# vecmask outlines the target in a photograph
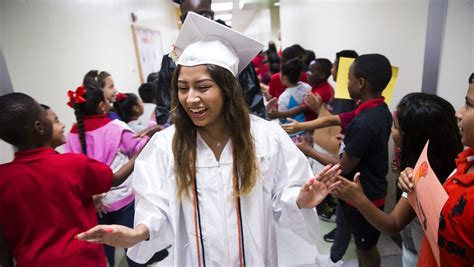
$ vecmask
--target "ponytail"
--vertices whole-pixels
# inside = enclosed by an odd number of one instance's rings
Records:
[[[77,126],[81,148],[83,154],[87,155],[87,146],[86,142],[84,122],[83,117],[85,116],[98,115],[98,108],[100,103],[105,101],[104,95],[102,90],[98,89],[94,84],[89,83],[81,86],[77,88],[75,92],[71,91],[68,91],[69,101],[67,104],[74,109],[77,123]]]
[[[83,115],[81,110],[80,109],[78,104],[76,103],[74,103],[75,116],[76,116],[79,138],[81,146],[82,153],[87,156],[87,147],[85,135],[85,131],[83,121]]]

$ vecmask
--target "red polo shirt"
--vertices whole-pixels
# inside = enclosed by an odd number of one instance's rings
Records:
[[[318,86],[313,86],[312,88],[312,92],[314,95],[318,94],[321,98],[323,103],[327,104],[333,99],[334,95],[334,90],[332,86],[326,81],[327,82],[324,82]],[[305,121],[308,121],[313,120],[317,118],[318,114],[311,110],[308,110],[305,114]],[[306,107],[306,105],[305,101],[301,104]]]
[[[0,165],[0,227],[17,262],[17,266],[106,266],[104,251],[102,245],[85,242],[74,239],[75,235],[97,225],[97,221],[92,196],[109,190],[112,182],[112,171],[108,166],[88,158],[81,154],[59,154],[51,148],[39,148],[16,152],[14,160],[9,163]]]
[[[443,186],[449,196],[441,212],[438,236],[438,245],[440,253],[440,260],[441,266],[458,267],[463,266],[470,267],[474,265],[474,229],[473,225],[474,221],[474,173],[466,173],[474,163],[474,148],[468,148],[459,154],[456,160],[457,168],[455,174],[448,179]],[[420,251],[418,266],[437,266],[428,243],[425,238]]]
[[[258,76],[261,76],[262,74],[262,69],[263,65],[262,62],[264,61],[265,57],[264,55],[260,54],[256,56],[252,59],[252,64]]]

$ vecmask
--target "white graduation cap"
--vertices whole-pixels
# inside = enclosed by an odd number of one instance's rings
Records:
[[[223,25],[199,15],[193,12],[189,12],[176,41],[174,53],[178,56],[177,65],[188,66],[193,66],[207,64],[214,64],[229,70],[236,77],[263,48],[263,44],[236,31]]]

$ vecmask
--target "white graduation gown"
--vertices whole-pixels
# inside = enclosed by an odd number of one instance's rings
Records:
[[[248,266],[278,266],[277,248],[274,222],[283,228],[289,229],[311,244],[314,244],[319,233],[319,224],[315,209],[298,209],[296,201],[301,185],[313,176],[306,158],[293,143],[281,127],[252,115],[251,120],[251,129],[254,139],[259,168],[258,182],[250,193],[241,197],[242,222],[245,248],[245,261]],[[173,126],[154,135],[136,160],[133,181],[135,195],[135,225],[144,224],[148,227],[150,234],[149,240],[141,242],[128,250],[127,255],[136,262],[144,263],[156,252],[172,244],[174,249],[173,266],[198,266],[198,260],[196,244],[193,201],[188,198],[177,199],[172,142],[175,129]],[[214,154],[201,137],[197,136],[197,153],[196,172],[206,266],[235,266],[239,264],[239,254],[237,217],[233,188],[231,141],[227,143],[221,155],[220,161],[216,161]]]

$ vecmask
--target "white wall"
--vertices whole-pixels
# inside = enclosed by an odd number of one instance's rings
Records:
[[[131,11],[138,16],[137,24],[161,31],[164,53],[167,53],[178,33],[176,11],[170,0],[126,0],[118,1],[68,0],[63,1],[41,0],[5,0],[0,2],[0,44],[3,48],[7,64],[15,91],[27,93],[42,103],[48,104],[59,114],[60,118],[67,126],[67,132],[75,120],[73,112],[67,105],[66,91],[79,86],[85,73],[91,69],[104,70],[112,74],[119,92],[136,92],[139,85],[139,76],[131,29]]]
[[[256,12],[252,19],[243,33],[267,45],[272,38],[272,31],[271,18],[270,9],[266,8],[262,8]]]
[[[0,140],[0,164],[3,163],[7,162],[11,160],[13,156],[13,147],[8,144]],[[0,1],[0,50],[2,47],[3,33],[2,20],[4,9],[4,3]]]
[[[468,78],[474,71],[474,1],[470,0],[450,0],[448,3],[448,8],[446,26],[442,51],[438,84],[438,94],[452,103],[457,110],[463,104],[468,85]]]
[[[4,9],[5,9],[5,3],[1,1],[0,2],[0,48],[2,47],[3,33],[2,21]]]
[[[426,29],[428,0],[299,0],[280,0],[280,7],[281,28],[283,48],[298,42],[307,49],[313,49],[317,56],[334,60],[336,52],[345,49],[355,49],[359,54],[370,53],[381,53],[388,57],[393,65],[400,67],[399,75],[395,90],[391,108],[394,108],[403,95],[409,92],[421,90],[421,86]]]

